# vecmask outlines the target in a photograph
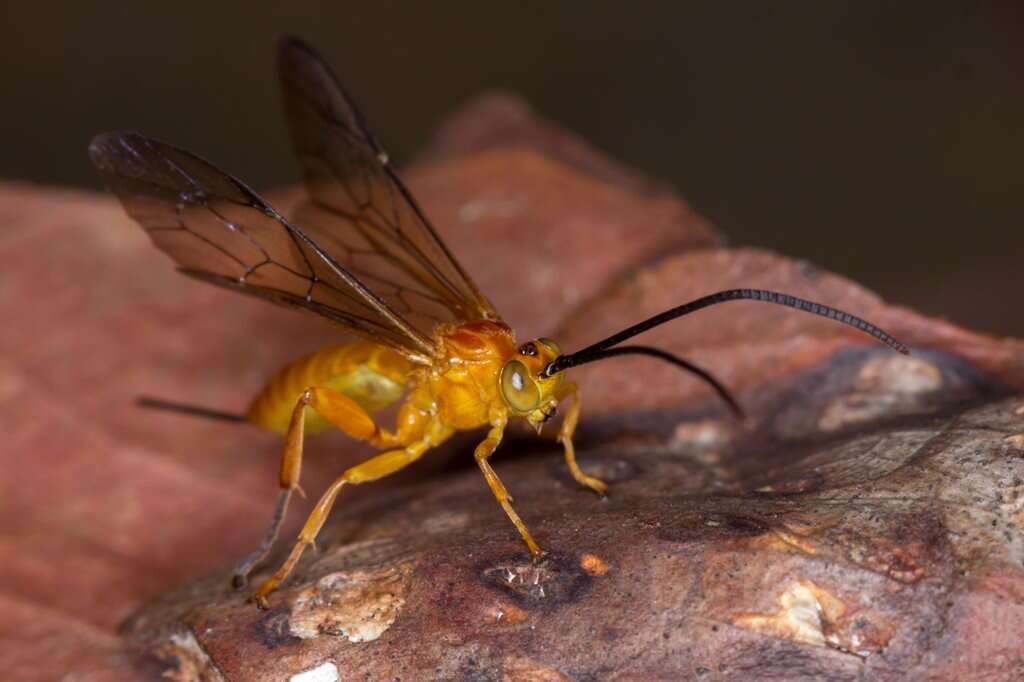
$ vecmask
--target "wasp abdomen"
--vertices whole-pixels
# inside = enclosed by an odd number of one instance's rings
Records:
[[[282,434],[287,432],[292,413],[301,392],[310,387],[328,387],[349,397],[370,413],[386,408],[401,398],[405,390],[412,367],[411,363],[398,353],[380,345],[367,342],[356,343],[327,348],[302,357],[280,369],[252,402],[247,413],[249,421],[262,428]],[[328,429],[330,424],[312,410],[307,409],[305,427],[306,432],[315,433]]]

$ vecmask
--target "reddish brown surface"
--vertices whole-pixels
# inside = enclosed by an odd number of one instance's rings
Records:
[[[325,534],[324,555],[273,601],[278,610],[267,617],[223,590],[223,574],[168,600],[180,622],[158,604],[132,623],[136,651],[148,651],[149,675],[173,664],[187,678],[188,662],[166,636],[189,628],[220,671],[233,679],[276,679],[328,660],[375,675],[433,676],[668,677],[713,673],[721,677],[884,674],[965,674],[985,664],[997,676],[1019,672],[1023,653],[1013,634],[1024,628],[1021,495],[1024,461],[1010,438],[1024,429],[1013,402],[997,403],[955,419],[922,417],[1000,389],[1024,389],[1024,344],[985,338],[891,307],[843,279],[762,252],[715,249],[713,233],[680,200],[597,156],[578,141],[532,122],[518,105],[493,100],[452,123],[408,180],[466,268],[523,336],[553,332],[570,349],[690,297],[733,286],[776,288],[839,306],[878,322],[915,347],[911,359],[891,354],[833,323],[761,304],[732,303],[650,333],[649,342],[687,354],[735,389],[754,418],[743,429],[732,424],[704,387],[648,361],[620,359],[577,371],[584,398],[583,457],[616,487],[604,504],[570,485],[555,456],[508,461],[521,446],[511,442],[495,460],[525,518],[555,558],[537,575],[474,470],[429,476],[427,465],[387,485],[347,495]],[[133,678],[115,627],[146,600],[193,576],[225,567],[252,547],[267,523],[274,494],[277,440],[249,429],[138,411],[130,402],[139,393],[239,409],[276,365],[339,337],[326,324],[183,279],[109,199],[9,185],[0,189],[1,307],[9,323],[0,328],[0,411],[5,429],[0,534],[1,668],[13,679],[52,679],[71,670],[86,679]],[[300,621],[338,633],[345,606],[380,599],[378,583],[402,595],[395,623],[373,642],[356,643],[332,633],[300,641],[286,633]],[[288,601],[321,577],[339,572],[366,590],[305,614],[286,612]],[[330,436],[312,446],[303,486],[315,492],[362,449]],[[810,625],[792,616],[820,614]]]

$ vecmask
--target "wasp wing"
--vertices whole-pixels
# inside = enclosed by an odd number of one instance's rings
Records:
[[[178,263],[183,272],[200,279],[289,306],[314,312],[365,338],[391,346],[415,361],[426,362],[436,351],[432,338],[416,330],[335,258],[333,252],[288,221],[242,182],[193,154],[129,131],[99,134],[89,147],[92,161],[111,190],[119,197],[127,213],[146,230],[156,245]]]
[[[368,128],[362,114],[339,83],[331,69],[315,51],[296,39],[285,39],[279,49],[279,66],[285,110],[296,154],[301,165],[310,199],[295,213],[296,223],[423,335],[430,337],[439,323],[484,319],[499,320],[497,313],[448,250],[392,168],[386,154]]]

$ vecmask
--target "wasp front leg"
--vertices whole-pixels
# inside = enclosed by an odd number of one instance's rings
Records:
[[[580,408],[578,394],[578,388],[575,383],[569,382],[559,387],[556,394],[556,398],[560,402],[566,399],[571,400],[571,404],[563,420],[560,430],[558,440],[563,445],[565,459],[571,474],[577,482],[591,489],[602,496],[606,494],[608,485],[599,479],[588,475],[581,470],[576,460],[572,438],[578,422]]]
[[[474,452],[474,456],[494,496],[522,537],[534,559],[538,559],[545,554],[534,540],[523,522],[511,504],[512,498],[494,470],[487,461],[500,444],[507,422],[507,412],[499,409],[494,409],[490,415],[492,427],[489,431],[487,438],[478,445]]]
[[[311,408],[337,428],[353,438],[369,442],[378,447],[388,447],[397,444],[395,435],[378,427],[371,417],[360,405],[350,398],[328,388],[310,387],[300,394],[293,409],[285,440],[279,475],[280,492],[271,526],[257,549],[236,567],[233,580],[236,588],[244,587],[249,573],[258,565],[263,562],[271,550],[285,516],[293,492],[303,493],[299,485],[304,441],[306,408]]]

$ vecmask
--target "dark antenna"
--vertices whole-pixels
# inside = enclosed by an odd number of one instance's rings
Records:
[[[832,319],[857,329],[870,335],[901,353],[910,354],[906,346],[878,327],[858,317],[826,305],[771,291],[752,289],[733,289],[712,294],[668,310],[630,327],[574,353],[560,356],[547,365],[544,371],[545,376],[552,376],[560,371],[605,357],[600,352],[652,328],[707,307],[734,300],[752,300],[772,303]]]
[[[236,423],[248,421],[245,415],[212,409],[200,406],[172,402],[147,396],[139,396],[136,401],[137,405],[144,408],[175,412],[183,414]]]
[[[739,420],[745,419],[745,413],[739,404],[729,392],[712,374],[700,367],[686,360],[661,349],[645,346],[621,346],[614,348],[606,349],[597,351],[588,358],[587,362],[623,355],[644,355],[665,361],[696,375],[711,386]]]

